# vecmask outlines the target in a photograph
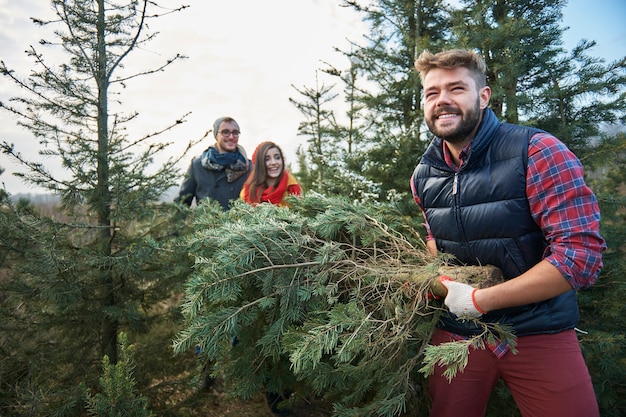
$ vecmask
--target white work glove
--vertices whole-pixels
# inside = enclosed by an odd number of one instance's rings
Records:
[[[450,278],[446,276],[441,276],[439,279],[440,283],[447,288],[448,292],[444,301],[445,305],[449,308],[450,312],[459,317],[466,316],[477,318],[486,313],[476,304],[474,296],[477,289],[469,285],[454,281]]]

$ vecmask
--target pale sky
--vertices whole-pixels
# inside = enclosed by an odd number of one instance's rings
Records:
[[[173,8],[182,3],[192,6],[182,12],[149,23],[151,28],[160,32],[156,41],[149,43],[144,50],[132,54],[126,64],[126,70],[145,69],[144,64],[161,62],[179,52],[190,57],[169,67],[165,72],[131,81],[123,94],[125,109],[138,111],[141,115],[129,133],[136,136],[164,127],[186,113],[192,112],[185,123],[160,138],[164,142],[176,142],[169,151],[177,155],[190,140],[202,137],[217,117],[230,115],[239,122],[242,132],[240,142],[250,156],[258,143],[265,140],[274,140],[286,151],[287,163],[295,164],[295,149],[307,139],[297,135],[297,126],[304,118],[289,102],[289,98],[302,99],[293,87],[315,87],[315,71],[326,61],[341,69],[347,68],[347,60],[333,48],[348,49],[348,39],[359,43],[367,30],[357,14],[349,8],[339,7],[340,0],[161,0],[158,4]],[[564,35],[565,47],[570,50],[581,38],[596,40],[598,44],[592,54],[612,61],[626,55],[626,3],[622,0],[570,0],[564,11],[564,25],[571,28]],[[32,61],[24,52],[32,43],[52,61],[55,57],[36,43],[42,38],[51,39],[47,31],[32,24],[29,17],[50,17],[50,6],[48,0],[0,0],[0,58],[24,78],[33,66]],[[55,161],[42,159],[36,152],[40,147],[27,131],[17,126],[9,113],[4,111],[0,113],[0,140],[15,143],[16,150],[55,167]],[[36,192],[10,174],[21,169],[0,153],[0,167],[6,169],[0,180],[11,194]],[[181,178],[191,158],[212,143],[212,136],[196,146],[181,164]],[[2,76],[0,82],[0,100],[6,100],[16,89]]]

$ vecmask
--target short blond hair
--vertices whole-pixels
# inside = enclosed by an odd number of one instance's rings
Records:
[[[450,70],[462,67],[468,69],[472,74],[478,88],[481,88],[487,85],[487,79],[486,75],[487,67],[481,55],[475,51],[460,49],[447,50],[434,54],[426,50],[421,53],[415,62],[415,68],[419,72],[422,82],[429,71],[435,69],[443,69]]]

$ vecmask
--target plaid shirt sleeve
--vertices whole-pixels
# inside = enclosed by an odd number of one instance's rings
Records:
[[[527,195],[532,216],[543,232],[548,244],[544,258],[558,269],[575,290],[590,287],[596,280],[602,267],[602,253],[606,248],[606,243],[599,233],[600,215],[597,199],[591,189],[585,184],[581,161],[559,140],[547,133],[537,133],[531,139],[529,145],[527,179]]]

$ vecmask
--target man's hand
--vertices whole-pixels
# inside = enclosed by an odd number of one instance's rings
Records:
[[[444,301],[445,305],[449,308],[450,312],[459,317],[464,316],[474,317],[476,318],[481,316],[486,313],[476,304],[474,296],[477,289],[469,285],[454,281],[450,278],[446,276],[441,276],[439,279],[440,283],[448,290],[447,295]]]

